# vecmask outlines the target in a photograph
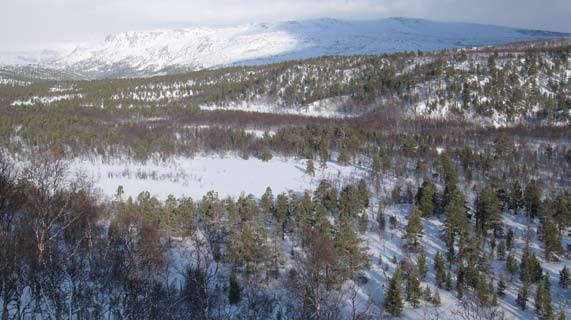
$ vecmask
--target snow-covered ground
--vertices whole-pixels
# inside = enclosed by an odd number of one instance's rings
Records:
[[[201,156],[193,159],[180,157],[170,158],[165,161],[160,160],[143,162],[118,160],[104,161],[100,159],[95,160],[77,159],[70,162],[69,170],[72,175],[81,174],[93,182],[95,187],[101,190],[105,196],[113,197],[119,185],[124,186],[125,196],[136,197],[140,192],[147,191],[163,200],[170,194],[177,197],[188,196],[198,200],[209,191],[217,191],[220,197],[233,196],[238,196],[243,192],[247,194],[251,193],[258,197],[262,195],[269,185],[275,194],[292,190],[299,193],[307,189],[314,189],[322,178],[337,181],[353,181],[363,176],[366,172],[359,167],[349,166],[342,166],[330,161],[325,169],[319,169],[319,163],[315,161],[315,177],[310,176],[306,171],[306,160],[282,159],[276,157],[266,162],[252,157],[246,160],[233,156],[222,157],[214,156]]]
[[[85,95],[81,94],[66,94],[62,95],[48,96],[44,96],[38,97],[38,96],[30,98],[26,100],[18,100],[14,101],[11,105],[16,106],[40,104],[49,104],[60,101],[65,100],[70,100],[78,98],[81,98]]]

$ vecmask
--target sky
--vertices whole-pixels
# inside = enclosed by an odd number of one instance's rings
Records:
[[[571,32],[571,1],[567,0],[0,0],[0,51],[28,50],[60,46],[64,43],[103,39],[107,34],[131,30],[142,30],[202,26],[224,26],[248,23],[300,20],[326,17],[348,20],[371,20],[397,16],[445,21],[469,22],[554,31]]]

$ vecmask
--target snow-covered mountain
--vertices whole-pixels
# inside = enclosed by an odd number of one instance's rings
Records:
[[[437,22],[419,19],[390,18],[376,21],[344,21],[329,19],[241,25],[234,27],[212,28],[198,28],[146,31],[131,31],[108,36],[105,40],[79,45],[70,51],[38,56],[38,52],[27,55],[23,53],[11,54],[0,54],[0,63],[38,63],[46,67],[70,70],[92,77],[111,77],[146,76],[240,64],[256,64],[329,55],[374,54],[415,50],[427,51],[448,48],[494,45],[503,43],[569,36],[569,34],[466,23]]]

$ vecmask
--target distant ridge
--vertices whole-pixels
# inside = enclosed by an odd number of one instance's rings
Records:
[[[92,78],[134,77],[159,75],[233,65],[251,65],[331,55],[377,54],[406,51],[430,51],[448,48],[473,47],[504,44],[513,42],[570,37],[567,33],[523,29],[459,22],[437,22],[428,20],[394,17],[380,20],[364,21],[346,21],[326,18],[313,20],[250,24],[220,28],[209,28],[201,27],[181,29],[145,31],[128,31],[107,36],[104,40],[81,45],[68,52],[41,51],[33,52],[0,53],[0,64],[24,65],[35,64]]]

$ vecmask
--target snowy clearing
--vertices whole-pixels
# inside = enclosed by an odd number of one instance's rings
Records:
[[[124,162],[118,159],[109,161],[80,159],[73,160],[70,164],[70,173],[83,175],[94,182],[94,186],[110,197],[114,196],[119,185],[124,186],[125,196],[136,197],[140,192],[147,191],[161,199],[165,199],[170,194],[178,197],[189,196],[196,199],[200,198],[208,192],[214,190],[222,197],[239,195],[243,192],[260,196],[269,185],[275,193],[293,190],[297,192],[316,187],[321,179],[328,179],[334,181],[352,181],[361,177],[365,174],[364,169],[353,166],[341,166],[334,162],[329,162],[326,169],[322,170],[316,162],[315,178],[306,173],[306,160],[284,159],[274,158],[267,162],[253,158],[246,160],[233,156],[224,157],[202,156],[193,159],[180,157],[172,158],[162,161],[147,161],[146,163],[135,161]]]

